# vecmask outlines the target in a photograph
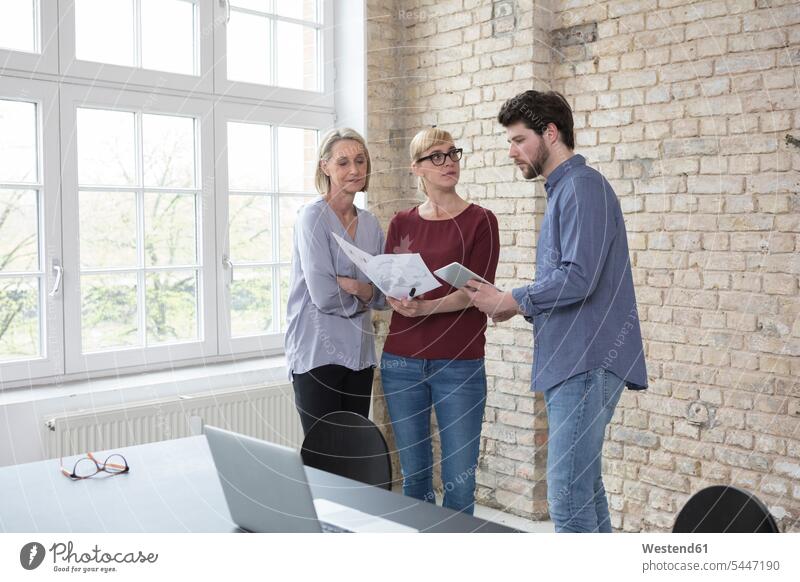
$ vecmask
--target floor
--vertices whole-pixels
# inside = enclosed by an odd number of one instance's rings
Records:
[[[516,515],[483,505],[476,504],[474,514],[475,516],[485,520],[497,523],[529,533],[554,533],[554,524],[550,521],[533,521]],[[441,494],[436,494],[437,505],[441,505],[442,501]],[[395,491],[402,494],[402,488],[396,488]]]
[[[554,533],[554,524],[550,521],[533,521],[516,515],[483,505],[476,504],[474,514],[478,518],[497,523],[528,533]],[[396,493],[402,494],[402,487],[396,484],[391,490]],[[436,498],[437,505],[442,505],[442,500],[441,494],[437,493]]]
[[[476,505],[474,515],[480,518],[514,528],[525,532],[536,533],[554,533],[554,526],[551,521],[534,521],[492,508],[480,505]]]

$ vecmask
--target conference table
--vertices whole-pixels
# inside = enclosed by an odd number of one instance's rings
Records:
[[[93,478],[75,481],[62,474],[60,459],[49,460],[0,468],[0,532],[148,532],[241,532],[231,518],[205,436],[201,435],[122,448],[112,451],[94,453],[96,458],[102,463],[111,452],[123,454],[131,468],[129,473],[107,477],[102,473]],[[512,532],[516,530],[309,467],[305,467],[313,498],[322,498],[426,532]],[[64,458],[64,466],[71,471],[77,457]]]

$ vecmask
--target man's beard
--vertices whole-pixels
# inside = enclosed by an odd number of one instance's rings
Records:
[[[535,158],[531,159],[529,163],[519,166],[524,178],[530,180],[537,177],[543,173],[543,169],[549,157],[549,150],[545,147],[544,143],[541,143],[537,151]]]

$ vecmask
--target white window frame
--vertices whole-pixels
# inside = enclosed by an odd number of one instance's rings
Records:
[[[164,89],[172,89],[190,93],[211,93],[213,89],[213,70],[214,49],[211,35],[205,32],[214,29],[213,8],[214,0],[183,0],[196,4],[195,36],[199,43],[196,57],[197,75],[187,75],[177,73],[80,60],[76,57],[76,47],[75,0],[59,0],[60,44],[60,70],[62,75],[89,80],[95,83],[111,82],[144,87],[154,90]]]
[[[39,73],[49,73],[54,74],[58,72],[59,37],[58,22],[58,0],[39,0],[37,31],[41,50],[40,54],[23,51],[18,51],[0,48],[0,63],[3,63],[3,69]]]
[[[220,354],[232,354],[259,351],[273,353],[283,350],[285,332],[281,331],[243,337],[231,337],[230,285],[232,279],[231,264],[227,261],[230,255],[228,225],[229,216],[228,201],[228,187],[227,122],[258,123],[272,125],[272,147],[273,169],[277,166],[276,135],[278,127],[289,127],[315,130],[320,132],[320,138],[335,121],[332,114],[289,111],[267,107],[260,107],[226,102],[218,104],[215,109],[217,154],[216,159],[216,201],[218,264],[220,274],[217,279],[219,303],[219,338]],[[278,188],[272,187],[272,217],[278,216],[279,198]],[[274,277],[273,290],[273,305],[279,296],[280,280]],[[277,263],[281,263],[279,246],[273,245]],[[279,233],[273,231],[273,241],[277,241]],[[302,193],[285,193],[286,196],[302,195]],[[273,187],[277,181],[273,170]],[[273,268],[273,273],[279,270],[279,266]]]
[[[0,97],[39,103],[41,183],[42,269],[41,309],[43,357],[0,364],[0,389],[45,384],[124,373],[128,374],[283,353],[284,331],[231,339],[227,270],[222,266],[227,250],[228,226],[227,120],[258,122],[277,127],[295,127],[317,130],[321,135],[335,124],[338,111],[358,114],[352,92],[363,93],[363,61],[355,62],[352,54],[364,54],[364,0],[321,0],[322,20],[321,60],[322,92],[303,91],[242,83],[214,84],[225,63],[225,0],[196,0],[201,42],[197,58],[201,58],[200,77],[75,60],[74,0],[41,0],[41,37],[60,40],[44,44],[42,54],[0,50]],[[202,222],[198,223],[202,286],[198,287],[200,340],[146,348],[139,347],[82,355],[81,350],[77,167],[76,106],[194,116],[197,121],[201,173],[198,185]],[[362,71],[335,84],[334,41],[339,61],[349,71]],[[54,264],[64,267],[61,285],[54,296],[49,296],[56,279]],[[366,128],[352,114],[345,123],[366,134]],[[342,19],[343,28],[333,29],[334,13]],[[276,279],[275,294],[280,294],[280,283]],[[273,210],[278,211],[278,195]]]
[[[322,76],[319,92],[309,91],[228,80],[227,75],[227,24],[229,5],[227,0],[219,0],[215,3],[215,22],[222,24],[214,28],[214,38],[217,60],[214,70],[214,88],[216,93],[231,97],[241,97],[257,99],[277,105],[282,104],[296,109],[301,105],[305,111],[313,112],[332,113],[335,105],[334,92],[334,77],[335,73],[333,60],[334,48],[334,13],[333,0],[320,0],[322,20],[320,24],[321,36],[319,51],[319,72]],[[301,24],[303,21],[276,16],[276,20]]]
[[[20,189],[39,189],[39,208],[40,298],[40,344],[42,351],[40,357],[4,363],[0,363],[0,383],[63,374],[63,279],[58,281],[60,287],[56,287],[57,274],[54,265],[62,266],[60,201],[59,192],[59,135],[58,85],[54,83],[6,77],[0,87],[0,99],[35,103],[37,107],[37,134],[39,170],[38,188],[20,184]]]
[[[66,369],[68,373],[104,370],[212,356],[217,353],[216,279],[218,275],[215,258],[215,222],[213,197],[214,187],[213,108],[210,100],[197,100],[160,95],[155,100],[148,93],[69,85],[63,85],[61,97],[62,185],[64,234],[63,238],[64,258],[65,332],[70,341],[66,342]],[[198,175],[200,195],[201,221],[198,225],[198,252],[201,259],[201,283],[198,288],[198,340],[159,346],[124,348],[106,352],[83,354],[81,346],[81,320],[78,195],[78,175],[76,133],[76,112],[78,107],[86,107],[174,115],[191,115],[197,119],[197,139],[201,174]]]

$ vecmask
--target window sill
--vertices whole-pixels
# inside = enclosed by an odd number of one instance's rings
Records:
[[[0,392],[0,407],[17,404],[41,402],[56,399],[75,399],[77,404],[88,397],[89,405],[93,407],[164,398],[169,396],[178,397],[231,388],[287,381],[285,356],[281,354],[238,361],[196,365],[182,368],[136,373],[120,376],[57,382],[41,386],[11,388]]]

